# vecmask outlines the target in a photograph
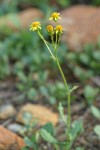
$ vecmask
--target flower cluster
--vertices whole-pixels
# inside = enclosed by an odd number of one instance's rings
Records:
[[[55,48],[59,43],[60,39],[61,36],[59,36],[63,33],[63,29],[64,30],[62,26],[57,23],[58,19],[61,19],[60,14],[61,13],[53,12],[50,17],[49,20],[53,20],[55,22],[56,26],[54,27],[50,24],[51,25],[47,25],[46,29],[50,36],[51,36],[52,44]],[[43,39],[43,37],[40,31],[41,29],[41,23],[38,21],[34,22],[33,21],[31,25],[30,26],[30,31],[37,31],[38,35]]]
[[[54,33],[58,34],[63,33],[63,27],[61,25],[57,25],[55,28],[51,25],[49,25],[47,26],[47,30],[50,34],[54,34]]]
[[[60,25],[56,25],[56,27],[54,29],[53,26],[49,25],[47,27],[47,31],[51,34],[55,33],[58,34],[63,33],[63,27]],[[50,18],[48,19],[51,20],[52,20],[57,24],[58,19],[61,19],[60,14],[60,13],[55,12],[53,13],[52,13]],[[51,29],[52,27],[52,31],[51,33]]]
[[[51,25],[49,25],[47,26],[47,30],[50,34],[54,34],[52,33],[56,32],[56,34],[63,33],[63,27],[61,25],[57,25],[55,28]],[[38,22],[32,22],[32,24],[30,26],[30,30],[35,31],[42,29],[41,28],[41,23],[37,21]],[[60,13],[55,12],[53,13],[52,13],[49,19],[50,20],[52,20],[56,22],[59,20],[57,19],[61,19],[60,15],[59,17]]]
[[[60,14],[60,13],[55,12],[53,13],[52,13],[49,19],[49,20],[53,20],[56,24],[56,27],[51,26],[53,25],[48,25],[47,28],[48,33],[51,35],[52,45],[56,48],[59,43],[60,37],[60,36],[63,32],[63,27],[61,25],[57,24],[58,19],[61,19]]]

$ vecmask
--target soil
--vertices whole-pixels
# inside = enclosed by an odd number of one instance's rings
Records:
[[[97,119],[93,117],[91,113],[89,108],[85,102],[80,91],[78,91],[78,97],[79,99],[73,102],[71,106],[72,119],[73,121],[77,119],[77,120],[81,118],[82,120],[83,118],[84,126],[84,131],[77,139],[73,145],[73,149],[71,150],[75,150],[75,147],[79,146],[80,147],[84,147],[85,149],[86,150],[100,150],[100,142],[98,138],[94,132],[93,131],[94,126],[100,123]],[[21,94],[17,89],[15,85],[16,85],[16,82],[10,79],[7,80],[0,83],[0,105],[5,105],[9,103],[14,105],[18,111],[22,105],[23,106],[27,101],[27,99],[23,101],[20,101],[18,100],[21,95]],[[64,140],[65,138],[64,129],[65,127],[63,123],[62,122],[58,124],[56,128],[57,128],[57,138],[60,140]],[[0,119],[0,124],[6,127],[11,124],[14,123],[15,123],[15,117],[11,118],[7,119],[9,120],[5,120],[1,121]],[[43,148],[44,149],[51,150],[52,149],[48,143],[45,147],[45,144],[43,143],[41,143],[41,145]],[[94,105],[96,105],[99,109],[100,107],[100,102],[98,97]]]

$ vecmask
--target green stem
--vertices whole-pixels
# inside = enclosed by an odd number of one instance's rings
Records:
[[[70,94],[69,90],[68,85],[63,72],[58,59],[56,55],[56,62],[62,77],[67,91],[68,99],[68,118],[67,122],[68,132],[67,132],[69,136],[70,131],[71,117],[70,104]]]
[[[70,135],[71,122],[71,116],[70,103],[70,96],[71,96],[69,91],[68,96],[68,132]]]
[[[55,60],[55,57],[51,51],[47,43],[47,42],[43,37],[39,31],[38,30],[38,34],[43,41],[50,53],[53,59]]]
[[[58,40],[57,36],[57,32],[56,35],[56,47],[57,45],[57,38]]]
[[[55,149],[58,150],[59,150],[59,148],[57,144],[54,144]]]
[[[67,83],[63,72],[58,59],[56,55],[56,62],[60,72],[64,82],[66,87],[67,92],[69,93],[68,83],[67,85]]]
[[[53,34],[51,34],[52,45],[53,44],[54,46]]]
[[[61,74],[63,80],[67,91],[67,94],[68,98],[67,96],[68,100],[68,114],[67,127],[68,131],[67,129],[67,141],[69,145],[70,143],[70,139],[69,134],[70,136],[71,121],[71,117],[70,102],[70,94],[71,94],[66,80],[62,69],[60,65],[59,60],[57,56],[57,45],[58,47],[57,40],[57,34],[56,37],[56,45],[53,45],[55,53],[55,56],[53,55],[46,41],[43,37],[39,31],[38,34],[44,42],[50,53],[56,62],[59,70]],[[69,150],[70,150],[70,148],[66,149]]]

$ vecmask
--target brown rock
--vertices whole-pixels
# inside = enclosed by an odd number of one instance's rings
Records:
[[[81,5],[77,6],[74,6],[61,12],[62,20],[61,18],[60,22],[66,30],[64,32],[63,40],[67,43],[70,49],[75,50],[80,50],[84,44],[89,43],[96,43],[99,35],[100,35],[100,7],[96,8],[96,7]]]
[[[16,113],[16,111],[13,105],[9,104],[10,105],[6,105],[0,106],[0,119],[6,119],[15,115]]]
[[[5,127],[0,126],[0,150],[21,150],[25,145],[22,139],[15,134],[4,128]]]
[[[30,8],[28,9],[23,11],[17,14],[9,14],[2,17],[0,17],[0,26],[6,26],[14,30],[14,29],[18,29],[17,30],[21,28],[29,27],[30,24],[35,20],[37,19],[35,18],[39,18],[43,17],[43,15],[41,11],[35,8]]]
[[[24,121],[23,117],[25,113],[30,113],[32,116],[31,122],[33,122],[37,120],[39,121],[37,122],[41,125],[43,125],[47,123],[48,122],[50,122],[54,124],[52,125],[56,125],[58,121],[58,115],[55,113],[54,113],[47,108],[43,106],[39,105],[27,104],[26,105],[22,107],[18,115],[16,120],[21,123],[24,123]]]
[[[33,21],[39,18],[42,18],[43,16],[42,12],[38,9],[34,8],[35,9],[31,8],[26,10],[25,10],[20,13],[19,12],[19,17],[22,27],[26,27],[30,25]]]

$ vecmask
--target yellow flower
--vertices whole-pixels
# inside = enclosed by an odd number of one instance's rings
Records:
[[[64,30],[62,26],[61,25],[57,25],[55,29],[56,33],[63,33],[63,29]]]
[[[54,20],[55,22],[62,17],[58,16],[61,14],[56,12],[55,12],[53,13],[52,13],[50,18],[48,19],[50,20]]]
[[[54,29],[52,25],[48,25],[47,27],[47,31],[50,33],[53,33]]]
[[[32,30],[33,31],[37,31],[35,30],[41,29],[41,23],[37,21],[38,22],[32,22],[32,24],[30,26],[30,32]]]

